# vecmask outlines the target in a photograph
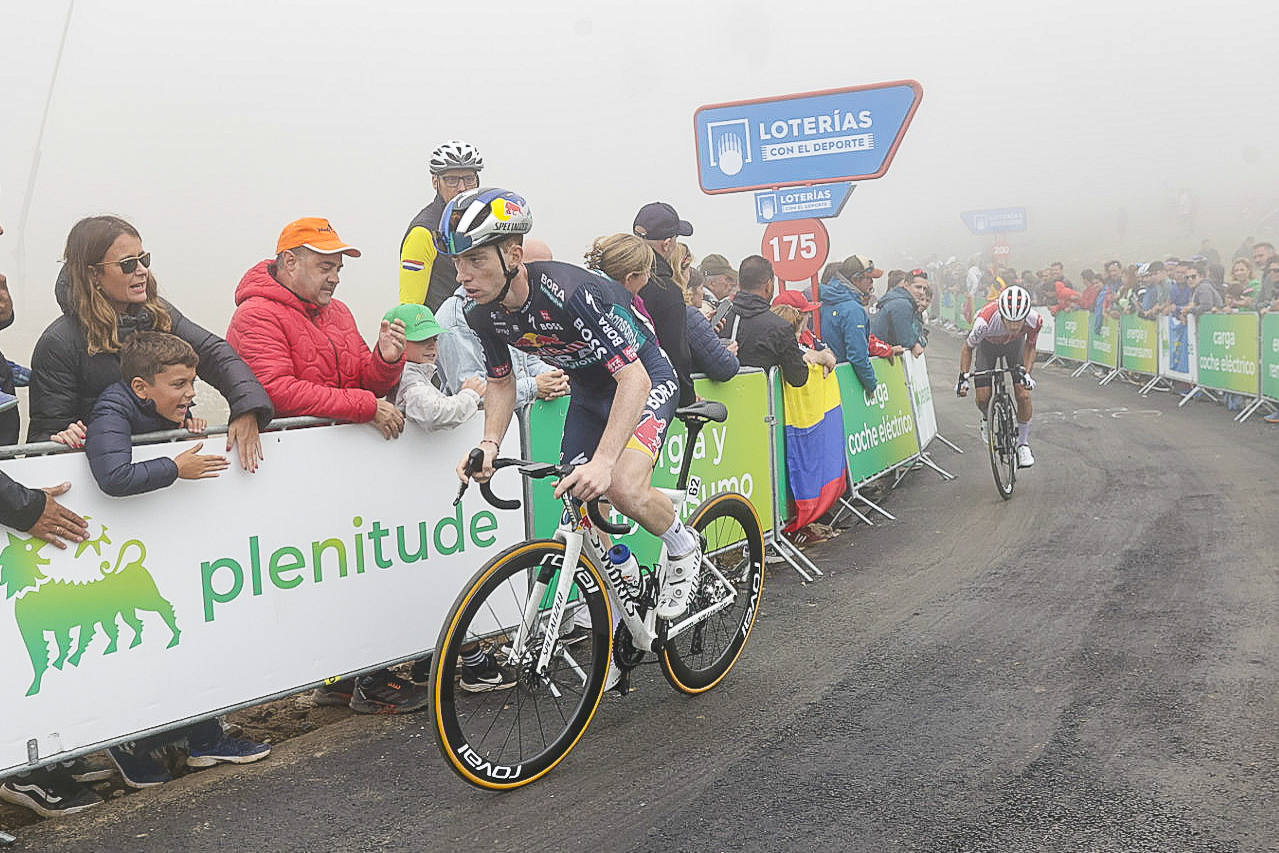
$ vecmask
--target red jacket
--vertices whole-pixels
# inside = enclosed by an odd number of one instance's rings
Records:
[[[387,394],[400,378],[404,360],[388,365],[377,352],[371,352],[358,331],[349,309],[337,299],[322,307],[307,303],[276,281],[271,274],[272,260],[264,260],[249,270],[238,285],[235,296],[237,307],[229,326],[227,340],[255,374],[268,393],[278,416],[317,416],[364,423],[374,418],[378,398]]]
[[[1058,311],[1067,310],[1078,307],[1079,299],[1079,292],[1069,287],[1062,280],[1057,280],[1054,285],[1057,302],[1051,309],[1051,313],[1055,315]]]

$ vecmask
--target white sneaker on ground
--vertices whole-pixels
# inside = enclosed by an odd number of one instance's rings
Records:
[[[1027,468],[1032,467],[1035,463],[1034,457],[1028,444],[1023,444],[1016,447],[1018,468]]]
[[[982,444],[989,444],[989,439],[988,424],[987,419],[983,418],[980,424],[980,433]]]
[[[659,618],[669,621],[679,618],[687,611],[692,592],[696,589],[700,574],[702,554],[699,548],[685,555],[669,558],[663,587],[660,594],[656,613]]]

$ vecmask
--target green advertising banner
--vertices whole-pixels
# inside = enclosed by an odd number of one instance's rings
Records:
[[[1262,366],[1261,389],[1262,394],[1272,399],[1279,399],[1279,314],[1268,313],[1262,316],[1260,352]]]
[[[1234,314],[1202,314],[1197,317],[1197,348],[1198,384],[1208,388],[1256,396],[1259,392],[1259,316],[1254,313]]]
[[[954,321],[959,328],[965,331],[971,329],[972,323],[964,316],[964,307],[968,302],[968,298],[966,297],[958,297],[955,312],[955,319]],[[974,312],[979,309],[974,308]]]
[[[1095,364],[1114,369],[1118,367],[1119,342],[1120,324],[1118,320],[1103,313],[1099,328],[1096,324],[1096,317],[1088,315],[1089,332],[1088,337],[1088,355],[1087,360]]]
[[[1124,314],[1121,318],[1121,366],[1127,370],[1152,376],[1158,373],[1157,328],[1155,321],[1141,318],[1133,314]]]
[[[1089,335],[1090,313],[1082,309],[1072,311],[1061,311],[1056,314],[1055,345],[1055,356],[1079,362],[1087,361],[1089,356]]]
[[[958,295],[953,293],[947,293],[942,297],[942,301],[940,309],[940,315],[941,319],[954,323],[956,322],[959,313],[957,307]]]
[[[864,482],[916,456],[919,448],[903,360],[895,358],[891,364],[884,358],[872,358],[871,362],[878,381],[875,391],[867,395],[850,364],[842,363],[836,367],[846,436],[845,448],[853,484]]]
[[[774,527],[772,467],[768,454],[769,438],[767,379],[763,371],[747,369],[728,382],[718,383],[705,379],[696,380],[695,389],[701,398],[723,402],[728,407],[729,417],[723,424],[707,423],[697,438],[689,478],[700,478],[700,495],[685,502],[682,515],[686,519],[707,499],[723,492],[739,492],[753,502],[766,536]],[[535,401],[527,413],[530,458],[536,461],[557,462],[569,398],[560,398],[554,401]],[[653,475],[655,486],[674,489],[688,437],[683,424],[677,420],[670,427]],[[550,537],[558,526],[564,506],[553,497],[554,483],[548,479],[533,482],[533,528],[535,537]],[[638,527],[631,535],[617,539],[630,547],[641,564],[652,565],[660,552],[660,541]]]

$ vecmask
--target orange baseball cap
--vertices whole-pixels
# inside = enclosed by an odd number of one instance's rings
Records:
[[[340,253],[359,258],[361,254],[359,249],[344,243],[326,219],[315,217],[297,219],[284,227],[277,242],[276,254],[286,250],[303,247],[322,254],[333,254]]]

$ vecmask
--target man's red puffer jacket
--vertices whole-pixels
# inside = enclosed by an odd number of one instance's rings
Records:
[[[264,260],[247,271],[237,287],[235,297],[237,308],[228,327],[227,340],[252,370],[269,394],[278,416],[316,416],[364,423],[374,418],[378,398],[387,394],[400,378],[404,360],[388,365],[376,351],[371,352],[361,335],[348,308],[335,298],[323,308],[302,300],[272,277],[273,260]]]

